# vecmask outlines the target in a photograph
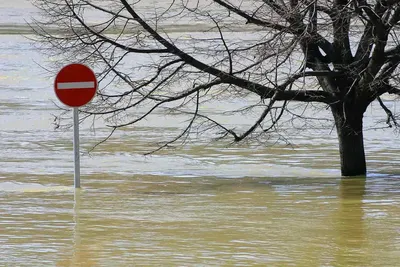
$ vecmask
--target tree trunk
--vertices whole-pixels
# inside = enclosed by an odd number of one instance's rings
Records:
[[[332,110],[335,121],[339,142],[339,147],[341,166],[341,174],[344,176],[366,175],[366,164],[363,139],[363,114],[366,109],[353,107],[345,112],[343,110],[343,104],[339,106],[332,107]]]

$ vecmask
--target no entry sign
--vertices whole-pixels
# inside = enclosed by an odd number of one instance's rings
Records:
[[[97,87],[97,80],[93,71],[85,65],[79,64],[71,64],[62,68],[56,77],[54,85],[55,94],[61,102],[68,106],[73,107],[74,136],[73,140],[74,160],[74,184],[75,188],[80,188],[80,164],[79,141],[79,107],[85,105],[92,100],[96,93]]]
[[[68,106],[73,107],[79,107],[85,105],[92,100],[96,93],[97,87],[97,81],[96,77],[94,73],[91,69],[84,65],[80,64],[71,64],[62,68],[56,77],[54,87],[56,95],[61,102]]]

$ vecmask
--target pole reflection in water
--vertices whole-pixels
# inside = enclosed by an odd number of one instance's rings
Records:
[[[79,258],[80,254],[79,251],[81,244],[79,229],[79,216],[81,203],[81,190],[79,189],[75,189],[74,194],[74,203],[73,212],[74,210],[73,218],[74,222],[73,237],[73,255],[72,262],[75,266],[80,260]]]
[[[81,214],[81,205],[82,189],[75,189],[74,192],[73,215],[73,222],[72,249],[72,253],[65,253],[63,258],[57,262],[57,267],[65,267],[86,266],[84,267],[97,266],[99,261],[96,261],[96,254],[94,249],[94,245],[98,242],[89,242],[89,244],[83,244],[81,235],[82,231]]]

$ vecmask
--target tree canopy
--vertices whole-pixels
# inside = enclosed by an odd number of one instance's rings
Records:
[[[92,116],[103,115],[112,118],[110,125],[112,130],[137,123],[159,108],[168,106],[191,115],[191,119],[180,135],[173,139],[171,143],[185,137],[196,122],[202,122],[206,129],[217,128],[222,131],[221,137],[230,137],[237,142],[260,130],[264,133],[275,130],[290,101],[322,103],[332,111],[338,134],[342,175],[362,175],[366,173],[366,166],[363,139],[363,114],[370,103],[377,100],[386,113],[388,126],[398,126],[395,116],[379,97],[385,93],[400,94],[398,68],[400,61],[400,43],[397,35],[400,17],[400,4],[393,0],[305,0],[173,0],[169,1],[87,0],[36,0],[34,4],[44,12],[32,26],[49,53],[94,66],[98,71],[102,86],[95,103],[86,109],[85,113]],[[262,110],[250,128],[240,133],[209,116],[202,115],[201,106],[203,102],[222,94],[234,97],[253,95],[258,96]],[[132,115],[131,109],[144,109],[139,115]],[[106,85],[111,82],[123,84],[118,88]],[[187,105],[192,106],[191,111],[181,108]]]

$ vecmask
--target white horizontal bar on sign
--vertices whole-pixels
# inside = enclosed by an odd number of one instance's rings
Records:
[[[94,88],[95,86],[95,82],[91,81],[92,82],[65,82],[57,83],[57,87],[59,90],[66,89],[87,89]]]

